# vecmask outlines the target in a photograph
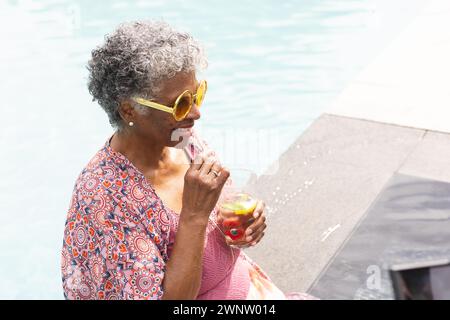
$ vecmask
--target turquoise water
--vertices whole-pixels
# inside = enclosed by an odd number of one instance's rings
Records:
[[[208,80],[209,88],[198,129],[224,159],[227,166],[252,168],[259,175],[324,111],[329,103],[359,70],[395,35],[414,13],[418,5],[413,1],[396,1],[395,5],[385,1],[316,0],[305,1],[62,1],[0,1],[0,34],[3,44],[0,54],[2,125],[0,129],[1,166],[0,213],[2,220],[0,228],[0,298],[32,298],[61,299],[62,295],[59,266],[59,254],[65,217],[75,179],[83,167],[112,132],[105,114],[91,99],[86,88],[87,73],[85,67],[91,51],[120,21],[150,18],[161,18],[182,29],[189,31],[206,46],[210,67],[202,76]]]

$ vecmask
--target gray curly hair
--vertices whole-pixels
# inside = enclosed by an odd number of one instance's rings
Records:
[[[105,43],[92,51],[92,57],[87,66],[89,72],[88,89],[93,97],[93,101],[97,100],[107,114],[112,127],[121,130],[123,126],[123,122],[119,112],[120,101],[137,94],[147,99],[154,99],[156,94],[160,91],[162,81],[171,78],[179,72],[188,72],[206,69],[208,63],[202,46],[188,33],[174,30],[170,25],[163,21],[140,21],[121,24],[112,34],[105,37]],[[134,106],[141,113],[146,112],[146,108],[139,105]]]

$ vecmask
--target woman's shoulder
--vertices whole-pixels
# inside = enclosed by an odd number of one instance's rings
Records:
[[[125,203],[134,207],[146,207],[155,206],[157,197],[150,185],[145,181],[145,177],[122,155],[117,153],[106,144],[105,146],[97,152],[83,169],[76,180],[73,192],[72,202],[76,205],[82,203],[86,205],[97,202],[112,204],[116,206]]]
[[[134,204],[127,200],[132,188],[127,181],[131,178],[133,186],[134,181],[133,176],[129,177],[129,173],[121,169],[119,165],[112,159],[108,151],[103,148],[96,153],[82,170],[77,178],[73,189],[71,201],[68,213],[68,220],[73,220],[80,215],[86,219],[94,221],[106,221],[109,213],[116,212],[118,209],[123,210],[121,206],[127,203],[127,210],[134,208]],[[101,222],[96,225],[102,227]]]
[[[106,191],[123,176],[124,168],[123,164],[119,163],[114,159],[112,154],[108,150],[106,145],[99,149],[96,153],[88,162],[81,171],[76,179],[73,192],[73,195],[80,199],[88,199],[94,196],[100,196],[109,197],[112,195]]]
[[[88,179],[97,178],[101,178],[104,168],[108,166],[108,162],[106,154],[102,148],[93,156],[83,168],[79,174],[76,181],[76,187],[82,187],[79,183]]]
[[[82,170],[79,175],[77,180],[82,181],[88,179],[97,178],[101,180],[107,180],[111,181],[120,177],[125,172],[129,172],[134,175],[134,169],[127,160],[124,156],[116,152],[109,146],[107,141],[104,146],[96,152],[96,153],[88,162]]]

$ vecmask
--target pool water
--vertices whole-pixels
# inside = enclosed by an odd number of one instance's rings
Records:
[[[245,1],[142,1],[76,1],[72,0],[12,1],[0,1],[0,33],[3,43],[0,55],[2,124],[0,131],[1,167],[0,214],[2,218],[0,229],[0,299],[29,298],[61,299],[60,252],[64,223],[74,182],[83,167],[112,133],[106,116],[99,106],[91,100],[86,87],[87,71],[85,67],[91,51],[118,23],[128,20],[159,18],[190,32],[204,44],[209,58],[209,69],[198,76],[208,80],[209,89],[202,111],[202,118],[197,125],[199,131],[231,169],[250,169],[259,174],[267,171],[277,158],[326,108],[329,103],[370,59],[394,36],[415,12],[419,2],[402,0],[393,4],[383,0]]]

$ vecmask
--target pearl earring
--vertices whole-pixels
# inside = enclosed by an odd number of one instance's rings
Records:
[[[130,121],[129,124],[130,128],[131,127],[135,124],[134,123]]]

